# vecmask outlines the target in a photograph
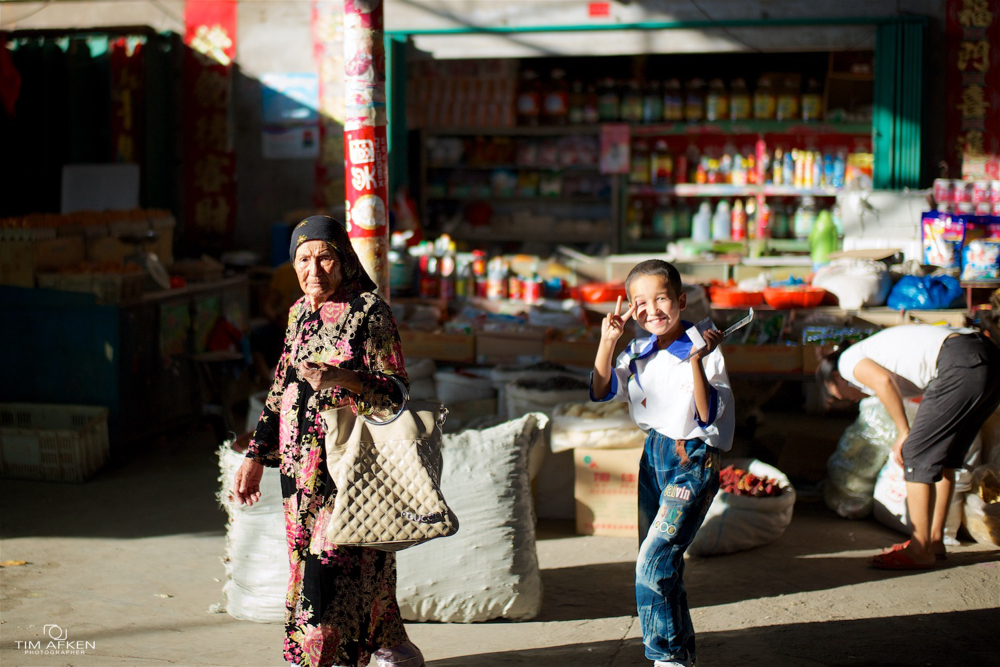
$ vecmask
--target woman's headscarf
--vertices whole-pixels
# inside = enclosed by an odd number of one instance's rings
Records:
[[[355,251],[343,224],[329,216],[315,215],[302,220],[293,230],[290,245],[290,260],[294,264],[296,249],[304,242],[316,240],[327,241],[341,259],[342,281],[338,291],[343,290],[353,295],[366,291],[376,291],[376,286],[363,267]]]

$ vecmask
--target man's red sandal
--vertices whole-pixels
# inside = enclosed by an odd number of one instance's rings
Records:
[[[910,540],[897,544],[895,544],[890,548],[884,551],[883,553],[894,552],[901,551],[907,548],[910,544]],[[947,553],[935,553],[935,559],[938,561],[942,561],[947,560]]]
[[[933,568],[934,564],[925,564],[917,562],[907,555],[902,551],[891,551],[872,557],[869,563],[873,568],[885,570],[925,570]]]

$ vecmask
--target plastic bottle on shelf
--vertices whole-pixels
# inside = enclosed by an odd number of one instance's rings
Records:
[[[846,165],[846,153],[840,150],[833,159],[833,177],[830,186],[838,189],[844,187],[845,183]]]
[[[585,89],[583,111],[583,122],[586,124],[596,124],[600,121],[599,106],[599,96],[596,87],[592,84],[588,84]]]
[[[557,68],[552,70],[548,88],[544,93],[541,113],[543,123],[547,125],[556,126],[566,125],[568,121],[569,102],[568,100],[569,92],[565,77],[565,71]]]
[[[818,267],[829,262],[830,255],[837,250],[839,241],[837,230],[829,210],[823,210],[818,213],[809,236],[810,253],[814,268]]]
[[[759,120],[774,120],[776,113],[776,97],[772,81],[769,76],[763,75],[758,80],[757,87],[753,95],[753,118]]]
[[[692,241],[699,243],[705,243],[711,240],[712,213],[709,201],[702,201],[697,212],[694,216],[692,222]]]
[[[675,78],[671,78],[664,83],[663,94],[663,120],[670,122],[678,122],[684,120],[684,99],[680,81]]]
[[[812,155],[812,187],[822,187],[824,183],[824,163],[822,154],[818,151],[814,151]]]
[[[779,93],[777,97],[776,112],[775,116],[777,120],[782,121],[798,120],[800,116],[800,80],[798,76],[789,76],[784,79]]]
[[[502,300],[508,298],[508,284],[507,275],[509,271],[509,266],[501,256],[495,256],[489,262],[487,268],[487,298],[491,300]]]
[[[776,202],[772,204],[771,225],[771,237],[779,239],[789,238],[790,234],[788,205],[785,203]]]
[[[795,182],[794,178],[795,174],[795,157],[794,157],[796,150],[785,151],[781,165],[781,175],[782,183],[787,186],[794,186]]]
[[[667,185],[673,183],[673,158],[666,140],[662,139],[658,139],[654,142],[650,160],[650,182],[654,185]]]
[[[692,235],[692,215],[690,207],[682,201],[678,201],[675,207],[677,224],[676,238],[690,238]]]
[[[691,122],[703,121],[705,117],[705,84],[703,80],[698,78],[694,78],[687,82],[685,93],[684,114],[684,120]]]
[[[746,239],[747,223],[746,212],[742,201],[738,197],[732,205],[731,220],[731,233],[733,241],[742,241]]]
[[[658,81],[653,81],[647,85],[646,89],[643,96],[642,115],[642,122],[648,124],[661,122],[663,118],[663,95]]]
[[[644,140],[640,139],[634,142],[632,146],[631,165],[629,181],[636,184],[645,185],[650,183],[651,171],[651,157],[648,143]]]
[[[729,118],[729,94],[722,79],[716,78],[711,80],[705,101],[705,118],[710,121],[720,121]]]
[[[755,238],[763,244],[767,239],[771,238],[771,208],[769,203],[764,199],[758,208],[755,222],[756,226],[755,231]],[[763,245],[758,246],[763,248]]]
[[[598,109],[599,121],[602,122],[616,121],[620,120],[620,96],[615,82],[613,78],[608,78],[603,81],[599,92]]]
[[[750,173],[747,159],[737,151],[732,157],[732,163],[729,182],[734,185],[739,186],[743,186],[750,182]]]
[[[628,83],[623,92],[621,100],[620,117],[622,121],[633,123],[638,123],[642,122],[643,116],[643,95],[638,82],[633,80]]]
[[[446,235],[442,235],[439,240],[443,240],[442,246],[438,261],[438,278],[439,282],[438,295],[440,299],[449,300],[456,296],[458,275],[457,275],[456,252],[456,244]]]
[[[516,106],[517,124],[523,126],[538,126],[541,102],[540,89],[537,74],[534,70],[526,70],[522,72],[516,100]]]
[[[635,198],[632,201],[626,215],[625,235],[627,239],[635,241],[642,238],[643,225],[645,214],[644,206],[642,200]]]
[[[793,234],[796,239],[804,240],[808,240],[816,219],[816,203],[814,197],[807,195],[803,197],[799,206],[795,211],[793,223]]]
[[[752,116],[752,100],[744,78],[735,78],[731,83],[730,88],[729,111],[729,118],[732,120],[749,120]]]
[[[801,108],[803,121],[812,122],[821,120],[822,116],[822,86],[816,78],[809,78],[807,84],[806,89],[802,96]]]
[[[654,237],[668,239],[673,239],[677,237],[678,230],[677,217],[676,211],[667,197],[660,197],[654,212],[652,225]]]
[[[572,83],[568,97],[568,104],[567,119],[569,123],[575,125],[585,123],[585,113],[584,115],[585,99],[584,86],[581,81],[577,80]]]
[[[731,225],[732,221],[732,211],[728,199],[721,199],[718,203],[712,221],[712,237],[714,240],[727,241],[732,239]]]
[[[771,183],[775,185],[783,185],[783,168],[784,152],[780,147],[776,147],[774,153],[772,163],[772,167],[770,171],[769,176]]]

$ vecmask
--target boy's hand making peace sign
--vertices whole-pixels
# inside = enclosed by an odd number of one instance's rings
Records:
[[[624,326],[627,321],[634,313],[634,306],[630,306],[623,316],[621,313],[622,298],[619,296],[613,313],[609,313],[602,322],[601,331],[601,341],[612,344],[612,349],[624,332]]]

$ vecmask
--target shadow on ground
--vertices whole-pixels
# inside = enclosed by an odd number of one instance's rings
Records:
[[[698,637],[699,664],[731,667],[749,665],[779,665],[783,667],[891,667],[974,665],[995,665],[997,654],[991,633],[1000,623],[1000,610],[988,609],[946,613],[851,620],[831,620],[820,623],[806,623],[701,633]],[[620,642],[609,641],[464,656],[428,662],[428,667],[506,667],[512,665],[607,665],[613,667],[648,666],[640,639],[630,639]]]
[[[135,538],[188,533],[224,534],[227,517],[216,501],[219,488],[218,444],[210,431],[190,431],[171,438],[151,439],[144,448],[133,452],[125,462],[110,465],[89,481],[80,484],[26,480],[4,480],[0,487],[0,506],[5,517],[0,533],[4,538],[46,536],[54,537]]]

